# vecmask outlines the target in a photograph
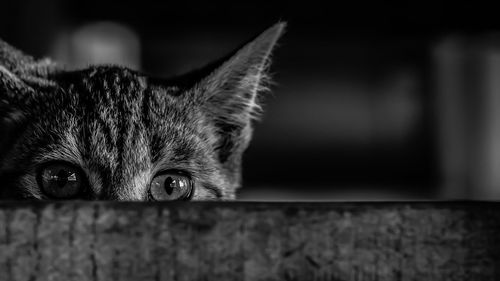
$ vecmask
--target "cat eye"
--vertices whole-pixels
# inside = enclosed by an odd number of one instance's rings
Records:
[[[163,201],[184,200],[188,200],[192,197],[193,185],[192,181],[190,177],[180,172],[174,171],[170,171],[158,175],[154,177],[150,185],[149,193],[150,197],[153,201]]]
[[[80,169],[66,163],[54,163],[45,165],[38,173],[37,177],[38,183],[43,193],[49,197],[55,199],[66,199],[73,198],[81,192],[83,185],[83,177]]]

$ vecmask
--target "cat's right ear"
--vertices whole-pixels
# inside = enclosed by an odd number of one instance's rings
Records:
[[[23,123],[24,116],[21,109],[17,106],[19,101],[28,94],[32,94],[33,89],[23,81],[16,75],[0,64],[0,141],[0,157],[2,156],[3,152],[19,130]]]
[[[8,112],[16,110],[16,104],[18,104],[18,101],[23,100],[27,95],[31,95],[34,91],[32,87],[30,86],[17,75],[5,67],[0,64],[0,118],[4,117],[6,114]]]
[[[25,106],[29,100],[39,95],[40,89],[52,88],[57,85],[46,77],[60,69],[48,59],[36,61],[11,47],[0,40],[0,126],[8,120],[18,120],[20,115],[20,107]],[[4,55],[6,48],[10,48],[7,53],[7,55]],[[19,59],[16,64],[15,59]],[[12,116],[16,116],[14,119]]]
[[[27,92],[31,92],[33,90],[15,74],[0,64],[0,99],[4,102],[17,98]]]

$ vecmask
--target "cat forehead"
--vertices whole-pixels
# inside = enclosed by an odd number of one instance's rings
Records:
[[[126,155],[130,151],[136,151],[136,147],[144,147],[147,142],[151,145],[151,154],[157,157],[161,156],[161,151],[167,147],[177,149],[178,144],[188,147],[200,142],[196,134],[199,128],[196,116],[192,110],[186,110],[186,105],[183,98],[177,94],[183,91],[178,87],[165,80],[156,81],[145,75],[133,70],[118,66],[93,66],[83,70],[62,72],[56,74],[52,77],[57,87],[47,91],[46,95],[39,95],[38,112],[44,118],[38,118],[37,124],[42,128],[49,128],[55,135],[53,139],[59,139],[61,143],[65,143],[64,136],[70,136],[78,142],[84,143],[78,147],[87,147],[94,156],[107,155],[112,158],[118,155]],[[123,147],[120,153],[112,150],[118,147]]]
[[[147,87],[146,81],[146,77],[133,70],[124,67],[116,66],[93,66],[86,69],[75,71],[61,72],[56,74],[54,78],[60,87],[70,87],[74,90],[82,92],[101,93],[131,89],[139,90]]]
[[[35,123],[39,123],[44,128],[50,128],[60,132],[64,131],[68,126],[85,128],[97,124],[104,129],[118,134],[113,134],[115,138],[121,138],[119,132],[127,131],[131,128],[139,128],[143,131],[166,132],[177,126],[187,127],[193,125],[192,119],[196,112],[194,107],[187,106],[184,98],[170,93],[182,91],[174,86],[163,85],[159,86],[148,81],[148,77],[132,70],[121,67],[105,66],[99,66],[77,71],[61,72],[51,78],[55,86],[43,89],[29,103],[30,110],[26,112],[26,116]]]
[[[136,79],[145,75],[126,67],[114,65],[94,65],[80,70],[63,72],[70,75],[68,76],[69,80],[71,76],[77,79],[79,78],[101,80],[106,79]]]
[[[115,104],[120,104],[126,106],[130,106],[134,103],[144,99],[147,94],[150,98],[164,100],[164,96],[179,96],[183,91],[174,83],[164,80],[155,79],[136,71],[120,66],[92,66],[86,69],[75,71],[65,71],[57,73],[51,77],[58,87],[56,91],[51,95],[56,98],[60,97],[68,99],[81,105],[85,105],[89,103],[93,105],[103,106]]]
[[[149,88],[161,88],[170,94],[175,94],[176,90],[181,90],[176,80],[177,79],[159,79],[125,67],[109,65],[97,65],[85,69],[74,71],[64,71],[56,73],[51,77],[61,86],[70,87],[87,88],[90,90],[96,90],[103,89],[108,91],[124,89],[128,89],[143,90]]]

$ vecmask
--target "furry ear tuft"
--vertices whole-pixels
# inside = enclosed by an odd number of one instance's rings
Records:
[[[36,60],[31,56],[25,54],[12,46],[1,40],[0,41],[0,98],[3,99],[8,95],[12,98],[20,98],[20,92],[26,93],[30,91],[32,92],[32,85],[43,86],[50,86],[51,84],[47,78],[50,74],[59,70],[59,67],[48,59]]]
[[[31,91],[31,88],[24,83],[21,79],[1,65],[0,66],[0,137],[0,157],[2,156],[16,132],[18,127],[22,122],[24,115],[16,106],[17,102],[27,91]]]
[[[258,93],[268,90],[269,81],[268,70],[270,63],[270,55],[277,41],[284,31],[286,23],[278,23],[268,29],[238,50],[196,86],[197,98],[200,99],[205,112],[211,117],[219,130],[222,138],[220,148],[222,161],[228,158],[236,149],[242,152],[251,136],[251,121],[258,118],[262,110],[258,100]]]
[[[0,65],[0,125],[9,121],[18,121],[22,115],[18,112],[19,110],[19,105],[26,101],[28,97],[32,96],[34,92],[33,88],[18,76],[7,69],[4,66]]]
[[[9,98],[16,98],[17,95],[22,94],[19,92],[24,92],[30,89],[19,77],[4,67],[4,66],[0,65],[0,99],[5,102]]]
[[[52,82],[47,79],[49,74],[57,71],[57,66],[48,60],[41,60],[37,61],[32,57],[25,54],[6,43],[0,40],[0,159],[9,148],[18,135],[22,133],[27,123],[27,119],[25,110],[29,105],[28,101],[33,101],[34,96],[40,93],[39,90],[48,87],[54,86]]]
[[[203,96],[206,107],[218,118],[237,125],[241,125],[246,123],[251,119],[257,118],[261,112],[261,107],[258,101],[258,93],[264,91],[268,90],[269,81],[268,71],[270,63],[270,55],[277,41],[284,31],[286,23],[278,23],[265,31],[240,49],[227,60],[211,74],[200,83]]]

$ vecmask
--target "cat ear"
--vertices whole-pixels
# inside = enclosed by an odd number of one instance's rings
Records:
[[[4,42],[0,40],[0,157],[10,142],[14,140],[16,135],[20,133],[23,127],[26,123],[26,119],[23,113],[22,107],[26,107],[28,102],[37,92],[33,87],[41,88],[53,85],[46,78],[49,74],[57,71],[57,66],[48,60],[43,60],[35,61],[32,57],[25,54]]]
[[[285,28],[286,23],[278,23],[268,29],[251,41],[237,51],[222,63],[198,85],[200,89],[202,99],[207,107],[221,118],[227,119],[228,122],[247,121],[240,118],[255,117],[260,108],[257,102],[257,93],[267,88],[268,78],[267,72],[270,62],[269,58],[272,50]]]
[[[0,97],[2,100],[6,100],[10,98],[16,98],[17,95],[30,89],[30,87],[23,82],[20,77],[9,70],[5,66],[0,65]]]
[[[0,118],[4,117],[6,113],[11,112],[16,110],[16,104],[26,99],[27,95],[33,95],[34,91],[32,87],[24,80],[20,76],[9,70],[5,66],[0,65]],[[39,80],[41,79],[35,78]]]
[[[220,151],[222,161],[226,160],[235,149],[244,149],[251,136],[251,121],[259,116],[261,109],[258,100],[258,93],[267,89],[268,82],[268,69],[270,62],[270,55],[277,41],[284,31],[286,23],[278,23],[268,29],[238,50],[197,85],[197,98],[201,99],[203,108],[214,121],[222,137]]]
[[[18,131],[19,127],[22,125],[24,118],[22,111],[17,106],[19,100],[21,100],[24,95],[33,90],[27,85],[16,75],[0,64],[0,135],[2,136],[0,139],[0,157],[1,157],[5,149],[12,140]]]
[[[45,86],[50,84],[47,78],[51,74],[60,71],[59,67],[49,59],[36,60],[31,56],[28,55],[8,44],[0,39],[0,89],[9,93],[15,92],[22,88],[22,90],[27,90],[29,84]]]

